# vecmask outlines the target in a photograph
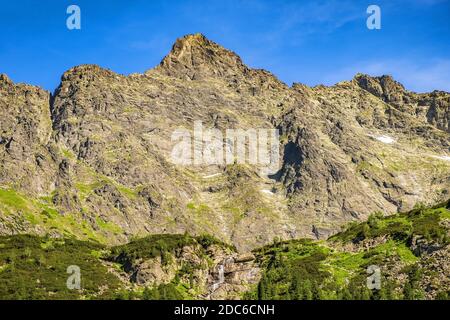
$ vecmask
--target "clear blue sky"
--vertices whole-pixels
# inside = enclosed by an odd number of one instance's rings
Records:
[[[9,1],[3,0],[0,4],[0,73],[5,73],[16,82],[25,82],[41,86],[52,91],[56,88],[63,72],[76,64],[94,63],[123,74],[142,72],[157,65],[171,47],[176,38],[189,33],[201,32],[214,41],[238,53],[249,66],[269,70],[289,85],[294,81],[313,85],[322,83],[328,85],[352,78],[358,71],[374,75],[391,74],[409,89],[421,92],[436,89],[450,91],[450,0],[356,1],[336,0],[324,1],[254,0],[244,1],[232,0],[184,1],[130,0],[126,1],[100,0]],[[381,7],[382,30],[368,30],[366,26],[366,9],[369,4],[377,4]],[[66,27],[66,10],[69,4],[78,4],[81,9],[82,29],[70,31]]]

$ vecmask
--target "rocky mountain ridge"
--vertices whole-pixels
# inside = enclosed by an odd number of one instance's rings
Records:
[[[417,202],[433,203],[447,199],[450,189],[449,132],[450,94],[438,91],[422,94],[412,93],[388,76],[374,77],[359,74],[353,79],[330,87],[295,84],[290,88],[268,72],[247,67],[236,54],[197,34],[178,39],[170,52],[157,67],[142,74],[123,76],[94,65],[81,65],[65,72],[55,93],[51,94],[37,87],[13,83],[3,74],[0,79],[0,234],[30,233],[68,236],[108,243],[124,243],[132,237],[158,233],[212,234],[244,251],[269,243],[275,238],[289,239],[301,237],[325,238],[349,221],[363,220],[374,211],[391,212],[410,210]],[[246,164],[230,165],[177,166],[171,163],[172,133],[179,127],[191,129],[195,120],[201,120],[204,126],[222,131],[231,128],[278,128],[280,133],[282,163],[277,174],[262,177],[258,167]]]

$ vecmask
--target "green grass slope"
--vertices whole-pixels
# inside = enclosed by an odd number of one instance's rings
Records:
[[[450,201],[431,207],[419,207],[409,212],[385,216],[375,213],[365,222],[351,224],[344,230],[325,241],[303,240],[279,241],[255,250],[256,261],[261,269],[261,281],[249,291],[242,293],[242,297],[248,299],[364,299],[450,299],[449,269],[450,265],[449,239],[450,221]],[[197,237],[179,234],[150,235],[121,246],[110,247],[91,241],[81,241],[70,238],[60,239],[27,235],[0,236],[0,299],[194,299],[204,297],[198,277],[208,277],[214,266],[211,256],[212,245],[223,249],[224,254],[235,252],[234,248],[206,235]],[[155,257],[164,268],[173,268],[173,277],[166,281],[148,286],[136,285],[130,278],[130,271],[144,261],[154,261]],[[69,276],[66,269],[72,265],[79,266],[81,271],[81,290],[69,290],[65,284]],[[367,288],[368,269],[371,265],[380,269],[381,289]],[[191,247],[192,258],[182,261],[180,253],[185,247]]]
[[[450,294],[449,275],[449,249],[450,201],[429,208],[419,207],[409,212],[384,217],[380,214],[374,214],[365,222],[352,224],[342,232],[335,235],[326,241],[298,240],[275,243],[254,251],[263,269],[262,277],[257,287],[244,295],[245,298],[254,299],[416,299],[448,299]],[[381,288],[374,290],[367,288],[368,266],[376,266],[380,268]]]

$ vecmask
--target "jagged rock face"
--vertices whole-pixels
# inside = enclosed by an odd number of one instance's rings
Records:
[[[0,184],[32,199],[28,209],[8,207],[2,211],[1,230],[5,233],[24,232],[27,228],[39,233],[48,232],[48,227],[39,223],[41,218],[38,208],[42,205],[55,209],[66,219],[52,228],[52,232],[71,233],[76,229],[64,224],[70,218],[85,229],[75,236],[116,243],[136,235],[171,232],[209,233],[235,244],[241,251],[270,242],[275,237],[325,237],[348,221],[362,219],[374,211],[392,212],[409,209],[417,202],[436,202],[444,199],[450,190],[449,133],[449,94],[444,92],[421,94],[410,92],[389,77],[374,78],[362,74],[332,87],[319,86],[312,88],[298,84],[288,87],[270,73],[246,67],[238,56],[200,35],[190,35],[177,40],[172,50],[159,66],[142,74],[125,76],[91,65],[75,67],[66,72],[53,96],[38,88],[13,84],[5,77],[0,78],[1,147]],[[214,165],[184,166],[171,164],[170,155],[175,142],[170,139],[175,129],[182,127],[192,130],[195,120],[202,120],[204,128],[226,129],[279,128],[281,136],[281,166],[278,172],[268,177],[260,175],[259,167]],[[6,219],[6,209],[18,216],[33,215],[32,224],[20,229],[11,224],[11,215]],[[51,198],[50,203],[35,204],[43,196]]]
[[[174,45],[169,55],[164,58],[158,69],[161,73],[171,76],[177,77],[188,80],[196,80],[205,79],[213,77],[220,78],[232,78],[244,73],[249,73],[250,69],[245,66],[236,54],[221,47],[215,43],[207,39],[202,35],[194,35],[178,39]]]
[[[40,193],[45,193],[52,188],[51,183],[46,178],[34,177],[38,172],[50,171],[54,169],[52,165],[52,151],[49,145],[52,130],[51,125],[49,105],[50,94],[42,89],[31,86],[20,84],[15,85],[4,75],[0,75],[0,108],[1,112],[0,129],[0,181],[12,181],[17,188],[25,190],[29,188],[33,189]]]
[[[450,132],[450,98],[447,92],[435,91],[428,93],[419,94],[407,91],[402,85],[394,80],[390,76],[370,77],[366,75],[358,74],[355,79],[359,86],[401,111],[406,112],[422,120],[424,120],[436,127],[444,131]]]
[[[175,277],[181,277],[180,282],[190,284],[191,288],[188,292],[198,299],[240,299],[243,293],[249,290],[252,285],[256,285],[260,279],[260,269],[256,262],[255,257],[251,254],[240,255],[229,249],[216,245],[210,245],[204,253],[199,245],[188,245],[175,252],[166,254],[165,259],[160,256],[148,259],[140,259],[125,262],[125,281],[140,287],[152,287],[173,282]]]

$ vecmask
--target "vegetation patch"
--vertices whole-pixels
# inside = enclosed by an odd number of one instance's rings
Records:
[[[18,235],[14,236],[0,236],[0,265],[3,269],[0,273],[0,299],[103,299],[112,298],[114,292],[119,286],[120,282],[113,274],[109,273],[107,268],[103,265],[99,259],[90,253],[94,250],[102,250],[102,245],[70,239],[59,240],[28,235]],[[66,284],[68,277],[67,268],[73,265],[78,266],[81,271],[81,286],[80,290],[68,288]]]
[[[367,222],[359,223],[352,223],[343,231],[332,237],[326,243],[309,240],[295,240],[275,243],[254,251],[263,270],[262,278],[257,287],[244,294],[245,299],[337,299],[341,300],[394,299],[424,299],[426,295],[421,283],[425,276],[421,256],[416,256],[411,248],[413,237],[424,239],[441,247],[448,244],[448,229],[440,222],[448,217],[449,201],[430,208],[419,206],[410,212],[388,216],[377,213],[370,216]],[[368,266],[376,266],[380,271],[381,288],[372,290],[367,287]],[[448,299],[448,288],[437,294],[436,299]],[[392,274],[394,266],[397,270]]]

